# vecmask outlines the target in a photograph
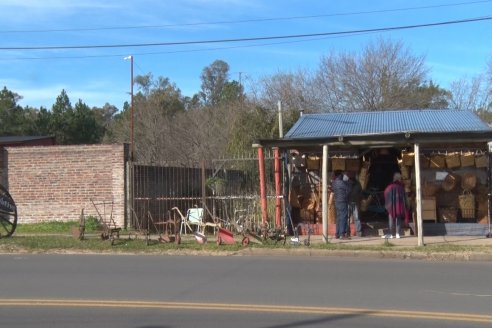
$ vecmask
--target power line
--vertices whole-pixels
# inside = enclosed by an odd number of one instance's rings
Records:
[[[288,44],[307,42],[338,38],[342,38],[363,35],[374,33],[375,32],[368,32],[366,33],[355,33],[350,35],[330,36],[320,37],[301,40],[284,41],[278,42],[258,43],[223,47],[205,48],[181,50],[166,51],[144,52],[134,53],[135,56],[160,55],[165,54],[187,53],[200,52],[223,50],[259,47],[275,45]],[[73,59],[84,59],[118,57],[123,57],[127,55],[127,53],[122,53],[120,54],[92,55],[68,56],[33,57],[2,58],[0,58],[0,61],[5,60],[40,60]]]
[[[160,46],[188,45],[199,44],[229,43],[238,42],[270,40],[287,39],[296,39],[313,37],[356,34],[357,33],[382,32],[429,27],[441,26],[474,22],[491,20],[492,16],[485,16],[487,17],[482,17],[431,23],[410,25],[402,26],[379,28],[333,32],[328,32],[305,34],[284,35],[276,36],[238,38],[226,39],[204,40],[169,42],[144,43],[128,44],[84,45],[62,46],[43,46],[21,47],[0,47],[0,50],[49,50],[72,49],[90,49],[113,48],[145,47]]]
[[[123,26],[84,28],[56,29],[30,30],[12,30],[0,31],[1,34],[10,33],[40,33],[63,32],[99,31],[106,30],[118,30],[141,29],[148,29],[197,26],[210,25],[238,24],[247,23],[282,21],[302,20],[307,19],[331,17],[344,16],[385,13],[404,11],[412,11],[417,10],[470,5],[492,2],[492,0],[479,0],[481,1],[462,2],[447,4],[410,7],[365,11],[338,13],[301,16],[278,17],[237,20],[188,23],[153,25],[129,26]]]

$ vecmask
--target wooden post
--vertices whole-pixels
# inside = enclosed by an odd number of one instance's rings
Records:
[[[276,193],[275,212],[275,224],[277,228],[281,227],[281,212],[282,214],[281,206],[281,202],[282,190],[281,186],[280,165],[280,152],[279,148],[275,148],[273,149],[274,155],[274,166],[275,188]]]
[[[323,145],[322,169],[322,201],[321,199],[322,207],[322,237],[324,242],[328,244],[328,185],[328,145]]]
[[[259,169],[260,191],[260,199],[262,218],[262,225],[265,225],[268,219],[267,204],[266,190],[265,175],[264,154],[264,150],[263,147],[259,147],[258,150],[258,159]]]
[[[421,185],[420,159],[419,144],[415,143],[414,146],[415,173],[416,193],[416,202],[417,226],[418,242],[418,246],[424,246],[423,232],[422,215],[422,208]]]

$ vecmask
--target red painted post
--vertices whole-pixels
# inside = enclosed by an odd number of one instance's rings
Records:
[[[267,221],[268,217],[267,208],[266,185],[265,180],[265,171],[264,156],[264,152],[263,147],[259,147],[258,150],[259,173],[260,177],[259,176],[260,182],[260,198],[261,206],[262,220],[262,224],[265,225]]]
[[[274,166],[275,188],[276,195],[275,216],[275,224],[277,228],[281,227],[281,198],[280,198],[282,193],[281,188],[280,162],[280,152],[279,148],[275,148],[273,149],[274,155]]]

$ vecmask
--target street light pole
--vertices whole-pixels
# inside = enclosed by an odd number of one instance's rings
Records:
[[[131,97],[130,114],[131,115],[130,122],[130,159],[133,163],[134,157],[134,99],[133,94],[134,94],[133,90],[134,80],[133,75],[134,57],[131,55],[124,58],[126,60],[130,59],[131,66],[130,83],[131,87],[130,92]]]

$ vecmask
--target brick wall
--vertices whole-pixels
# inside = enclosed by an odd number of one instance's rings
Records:
[[[111,215],[119,226],[124,226],[125,200],[125,156],[124,145],[76,145],[72,146],[42,146],[17,148],[13,147],[7,147],[8,167],[8,181],[9,191],[17,205],[18,213],[18,223],[29,223],[58,220],[63,221],[78,220],[82,209],[86,215],[98,217],[96,208],[106,221]],[[91,199],[96,203],[96,207],[91,203]]]

